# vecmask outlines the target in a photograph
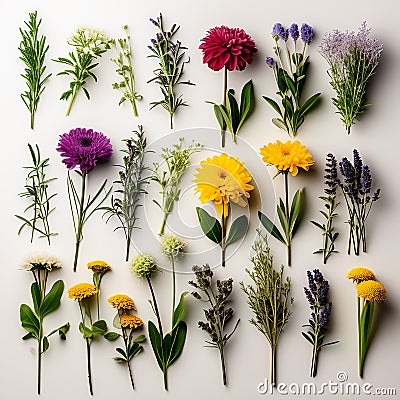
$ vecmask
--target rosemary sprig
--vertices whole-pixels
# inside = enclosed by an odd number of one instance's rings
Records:
[[[152,46],[148,46],[152,53],[148,57],[156,57],[159,61],[159,67],[153,71],[155,76],[147,83],[153,82],[157,83],[160,87],[164,99],[159,101],[155,101],[151,103],[151,109],[160,105],[168,111],[170,116],[170,128],[173,129],[173,115],[180,106],[187,106],[181,95],[176,95],[176,86],[179,84],[194,85],[190,80],[182,81],[183,72],[185,64],[189,63],[190,59],[184,60],[186,47],[182,46],[182,44],[178,39],[175,43],[172,39],[181,27],[174,24],[168,32],[164,30],[162,16],[161,12],[157,20],[149,19],[159,30],[155,39],[151,40]]]
[[[158,163],[154,163],[153,174],[150,179],[159,184],[161,188],[160,193],[162,198],[160,203],[153,199],[153,202],[163,211],[163,217],[159,232],[159,236],[163,235],[167,218],[173,211],[175,201],[178,201],[180,196],[179,182],[190,164],[189,159],[192,154],[201,150],[203,146],[199,143],[193,143],[186,148],[183,148],[183,137],[181,137],[178,144],[174,144],[171,148],[162,148],[161,158],[162,158],[166,166],[166,170],[162,170],[162,166]]]
[[[139,227],[135,226],[138,218],[137,213],[137,209],[141,206],[140,199],[143,194],[147,193],[143,187],[149,182],[149,178],[143,176],[145,171],[148,169],[145,165],[144,161],[147,143],[144,134],[143,127],[140,124],[137,131],[132,132],[137,136],[122,140],[126,145],[126,149],[121,150],[125,155],[123,158],[123,165],[116,165],[122,169],[119,172],[120,179],[114,182],[118,186],[111,198],[111,206],[104,208],[108,215],[107,223],[111,217],[116,216],[121,224],[115,230],[122,229],[126,239],[126,261],[128,261],[133,229]]]
[[[24,73],[20,75],[26,80],[27,90],[21,93],[21,98],[28,109],[30,113],[30,123],[31,129],[34,129],[34,119],[40,97],[45,88],[45,83],[52,74],[44,75],[46,69],[45,62],[45,57],[49,47],[46,43],[46,36],[43,35],[39,37],[39,28],[42,20],[37,18],[37,11],[29,14],[29,21],[24,21],[27,29],[19,28],[22,38],[21,42],[18,48],[21,54],[20,58],[25,65]]]
[[[271,349],[270,381],[272,386],[276,386],[276,361],[277,347],[280,336],[291,314],[291,306],[294,300],[289,297],[291,286],[291,281],[288,276],[285,280],[283,276],[284,268],[283,264],[278,272],[273,267],[273,260],[267,240],[267,236],[263,236],[258,230],[258,237],[252,247],[255,254],[250,258],[254,266],[252,270],[246,269],[246,271],[253,281],[253,285],[245,285],[241,282],[242,289],[248,298],[248,304],[255,315],[249,322],[257,328],[267,339],[270,345]]]
[[[124,25],[123,28],[127,38],[121,38],[112,41],[112,45],[118,53],[118,57],[115,59],[111,58],[111,61],[117,66],[116,73],[123,79],[119,82],[113,83],[112,87],[114,89],[122,91],[123,95],[120,99],[119,104],[120,105],[127,100],[130,102],[133,110],[134,116],[138,116],[136,101],[140,101],[144,97],[136,92],[135,85],[135,81],[132,64],[132,50],[130,42],[130,36],[128,33],[128,25]]]
[[[50,202],[57,194],[56,193],[49,195],[48,190],[48,184],[58,178],[46,179],[46,170],[49,164],[49,158],[42,160],[39,147],[36,143],[36,152],[30,144],[27,144],[32,158],[33,166],[23,167],[28,170],[25,186],[26,191],[19,194],[20,197],[24,197],[30,201],[30,205],[23,212],[33,214],[30,218],[18,215],[14,215],[23,222],[18,231],[19,235],[25,227],[31,228],[31,244],[33,241],[35,231],[36,232],[47,239],[49,246],[51,236],[57,235],[57,233],[52,233],[49,224],[49,217],[56,207],[51,207]]]

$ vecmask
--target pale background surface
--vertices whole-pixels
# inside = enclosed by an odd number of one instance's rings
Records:
[[[93,374],[95,397],[100,399],[137,397],[141,399],[170,398],[176,400],[187,398],[260,399],[256,386],[268,376],[269,350],[263,336],[246,322],[252,316],[237,282],[248,279],[243,268],[251,266],[248,256],[258,222],[256,214],[261,207],[268,215],[274,211],[274,194],[269,172],[255,155],[262,144],[288,138],[270,123],[274,111],[260,98],[275,93],[273,76],[264,63],[265,56],[272,54],[271,26],[278,20],[284,24],[307,22],[314,27],[317,36],[310,49],[312,64],[306,88],[308,96],[320,90],[324,95],[319,110],[308,117],[298,136],[313,154],[316,164],[312,171],[291,180],[292,188],[306,186],[307,204],[304,221],[294,240],[293,251],[294,266],[289,270],[293,283],[293,315],[281,338],[278,354],[278,382],[293,383],[337,381],[339,371],[348,373],[349,382],[360,382],[357,371],[355,288],[344,276],[350,268],[360,265],[372,268],[388,290],[388,301],[379,310],[378,329],[365,366],[365,381],[377,387],[396,387],[398,381],[399,333],[400,327],[397,252],[399,216],[398,153],[399,142],[397,125],[400,59],[398,48],[398,5],[394,0],[378,3],[374,1],[296,2],[219,1],[185,2],[155,0],[139,4],[129,1],[82,1],[54,2],[45,0],[2,3],[2,25],[1,101],[3,153],[1,210],[2,276],[0,283],[2,323],[0,392],[3,400],[28,399],[35,396],[36,360],[33,341],[21,342],[24,331],[19,324],[18,309],[22,302],[29,302],[30,275],[18,270],[20,263],[29,252],[48,248],[42,240],[36,240],[30,246],[27,233],[17,237],[19,223],[13,215],[21,213],[26,203],[16,195],[23,189],[25,172],[21,167],[30,163],[26,142],[39,144],[44,155],[51,157],[49,176],[59,177],[51,188],[59,193],[54,202],[57,208],[51,223],[60,235],[53,240],[50,252],[61,258],[65,268],[54,276],[64,279],[66,287],[91,278],[83,264],[97,258],[108,260],[115,270],[103,280],[102,314],[110,322],[114,313],[105,300],[111,295],[120,292],[130,294],[136,302],[141,318],[154,319],[147,301],[149,294],[145,284],[132,277],[124,260],[124,242],[121,233],[113,233],[114,222],[106,224],[97,213],[86,226],[78,273],[72,274],[73,233],[66,194],[66,171],[55,148],[60,134],[78,126],[96,128],[111,138],[115,151],[112,161],[107,166],[96,169],[90,177],[90,186],[94,189],[105,176],[110,182],[117,177],[117,169],[111,166],[120,160],[121,139],[127,137],[139,122],[143,125],[150,143],[169,134],[167,113],[161,109],[148,111],[149,102],[159,98],[159,88],[146,83],[152,76],[155,60],[146,58],[149,53],[147,46],[155,31],[148,19],[163,12],[168,29],[174,22],[181,25],[180,37],[192,61],[186,67],[186,76],[196,83],[196,87],[182,87],[190,106],[177,114],[175,121],[176,131],[189,129],[187,143],[193,137],[212,148],[219,145],[214,114],[205,100],[221,101],[222,74],[213,72],[203,65],[198,45],[208,28],[223,24],[242,27],[255,39],[259,51],[253,64],[241,73],[231,73],[229,86],[237,89],[252,77],[258,102],[255,113],[239,134],[244,142],[226,149],[247,163],[263,196],[262,206],[258,195],[252,200],[250,230],[243,244],[224,269],[214,271],[219,278],[234,277],[233,305],[241,323],[227,350],[229,387],[222,387],[217,351],[203,348],[205,334],[195,326],[202,315],[201,304],[188,296],[186,318],[189,328],[186,346],[181,357],[169,370],[170,390],[166,395],[162,387],[162,378],[148,342],[143,353],[132,362],[137,389],[132,395],[126,370],[113,362],[115,344],[102,341],[93,344]],[[318,218],[325,153],[332,151],[338,157],[349,156],[355,146],[373,170],[373,177],[382,190],[382,199],[376,204],[368,222],[368,253],[358,257],[346,255],[347,226],[342,223],[347,213],[342,206],[339,228],[342,235],[337,243],[340,250],[322,270],[330,282],[334,308],[328,340],[340,340],[340,344],[322,351],[316,380],[309,378],[311,347],[300,335],[301,325],[307,322],[310,313],[303,293],[306,269],[321,267],[321,257],[311,254],[321,243],[320,232],[307,221]],[[117,78],[107,52],[96,72],[100,82],[87,84],[93,100],[87,101],[80,92],[69,118],[64,116],[67,103],[57,100],[67,86],[66,77],[55,77],[61,68],[49,59],[68,55],[66,40],[77,26],[86,25],[103,29],[111,36],[120,37],[124,23],[129,25],[135,54],[134,65],[138,91],[145,97],[138,106],[140,118],[134,119],[128,104],[118,107],[119,94],[110,87]],[[327,64],[317,51],[324,32],[336,29],[357,29],[364,19],[373,29],[373,34],[385,45],[382,61],[368,94],[373,106],[347,136],[330,101],[333,94],[326,72]],[[79,313],[76,305],[64,295],[61,310],[49,318],[49,327],[69,319],[71,327],[66,344],[54,339],[43,363],[42,399],[89,399],[86,380],[84,342],[77,328]],[[43,19],[42,28],[49,42],[48,69],[53,74],[42,97],[36,117],[36,132],[30,132],[28,112],[18,96],[25,84],[18,74],[23,70],[17,49],[20,38],[18,28],[35,8]],[[176,232],[196,224],[195,206],[198,202],[189,189],[176,210],[182,221]],[[157,276],[155,284],[164,319],[169,321],[170,273]],[[189,255],[181,261],[181,270],[189,272],[193,263],[218,262],[218,251],[206,256]],[[151,226],[158,229],[159,213],[148,196],[145,210]],[[192,254],[209,248],[209,241],[195,239],[194,227],[188,248]],[[285,249],[271,239],[276,266],[285,261]],[[154,235],[149,238],[137,232],[137,244],[157,248]],[[189,273],[178,275],[178,291],[188,290]],[[177,132],[163,143],[172,144],[182,133]],[[282,195],[282,181],[276,180],[277,196]],[[188,189],[192,178],[188,173],[183,187]],[[151,186],[151,195],[157,196],[157,187]],[[199,161],[206,153],[192,159]]]

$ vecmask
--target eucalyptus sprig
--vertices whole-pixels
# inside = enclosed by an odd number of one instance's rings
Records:
[[[50,195],[48,192],[49,183],[58,178],[46,178],[46,170],[49,165],[49,158],[41,159],[39,146],[36,143],[36,151],[29,143],[28,145],[33,164],[33,166],[23,167],[28,170],[25,186],[26,191],[18,195],[29,200],[30,204],[23,212],[34,214],[30,217],[17,215],[15,216],[23,222],[17,233],[20,234],[25,227],[31,228],[31,242],[32,244],[35,232],[39,234],[43,238],[47,238],[49,246],[51,237],[58,234],[51,232],[49,222],[49,217],[56,207],[51,207],[50,202],[57,194],[55,193]]]
[[[157,20],[149,19],[157,28],[159,32],[156,35],[156,39],[151,40],[152,45],[147,47],[153,52],[148,57],[157,58],[159,62],[158,67],[153,71],[154,77],[147,82],[154,82],[158,84],[164,98],[162,100],[151,102],[151,109],[157,106],[161,106],[168,111],[170,118],[170,128],[173,129],[173,116],[177,109],[182,106],[187,106],[187,103],[182,99],[182,94],[177,95],[176,90],[177,85],[195,85],[189,80],[183,81],[182,78],[185,64],[189,63],[190,59],[188,57],[185,61],[185,54],[184,50],[187,50],[178,39],[175,43],[172,39],[178,31],[180,27],[175,24],[172,26],[170,31],[165,31],[163,24],[163,18],[161,12]]]
[[[270,380],[272,386],[276,386],[276,361],[277,347],[280,336],[291,314],[291,307],[294,300],[290,297],[291,281],[289,277],[283,278],[284,266],[282,265],[279,271],[275,270],[273,266],[273,260],[268,243],[267,236],[263,236],[258,230],[258,236],[252,247],[254,254],[251,258],[253,265],[253,270],[245,269],[252,281],[252,285],[246,285],[242,282],[240,283],[243,291],[248,296],[248,304],[255,315],[249,322],[257,328],[267,339],[270,345],[271,351]]]
[[[123,165],[116,165],[122,169],[119,172],[120,179],[114,182],[118,186],[111,198],[111,206],[104,208],[108,214],[107,223],[112,216],[118,217],[120,224],[115,230],[122,229],[126,239],[126,261],[128,261],[131,242],[132,240],[133,229],[137,228],[136,223],[138,219],[137,210],[141,206],[140,201],[141,197],[148,192],[143,188],[149,181],[149,177],[143,175],[147,169],[144,160],[147,151],[147,142],[144,134],[143,127],[139,124],[138,130],[132,132],[137,136],[122,140],[126,145],[126,149],[120,150],[125,154],[123,158]]]
[[[161,188],[160,193],[162,198],[160,203],[153,199],[153,202],[163,211],[163,217],[159,232],[160,237],[164,233],[165,225],[168,217],[173,211],[175,201],[178,201],[180,196],[179,182],[190,164],[189,159],[192,154],[201,151],[203,146],[199,143],[192,143],[187,148],[183,148],[184,138],[180,137],[178,144],[173,144],[172,148],[162,148],[161,151],[162,164],[154,163],[153,172],[151,179],[159,184]],[[163,169],[163,164],[165,163],[166,169]]]
[[[77,94],[81,88],[89,100],[90,98],[89,93],[85,86],[87,79],[91,78],[97,83],[97,78],[92,70],[100,64],[96,60],[111,47],[112,40],[108,38],[103,32],[94,29],[86,28],[78,28],[74,34],[68,42],[69,45],[73,46],[74,51],[69,52],[69,58],[60,57],[52,61],[67,65],[67,69],[57,74],[71,76],[72,80],[69,85],[69,89],[62,94],[60,100],[66,100],[70,99],[66,114],[68,117]]]
[[[26,80],[27,88],[21,95],[23,101],[30,113],[30,123],[31,129],[34,129],[34,121],[35,113],[37,109],[40,97],[45,88],[45,83],[52,74],[44,75],[46,70],[45,59],[49,47],[46,43],[46,35],[39,36],[39,30],[42,20],[37,18],[37,11],[29,14],[29,21],[24,21],[26,29],[19,28],[22,38],[18,49],[21,54],[20,58],[25,65],[24,73],[20,75]]]
[[[209,334],[211,340],[206,342],[209,347],[218,349],[220,354],[223,382],[225,386],[227,382],[224,351],[227,343],[234,333],[240,321],[239,318],[229,335],[226,331],[226,325],[232,318],[234,312],[231,307],[226,307],[233,289],[233,282],[232,278],[225,280],[217,280],[215,290],[213,282],[213,273],[207,263],[203,267],[195,266],[192,269],[195,275],[196,281],[189,281],[190,284],[205,295],[205,299],[196,291],[192,292],[192,295],[199,300],[209,303],[210,308],[203,310],[207,322],[199,321],[198,326]]]
[[[114,89],[122,91],[123,95],[120,99],[119,104],[120,105],[127,100],[130,102],[133,110],[134,116],[138,116],[136,101],[142,100],[142,96],[136,92],[135,81],[132,64],[132,48],[130,42],[131,37],[128,33],[128,25],[124,25],[123,28],[127,38],[120,38],[115,41],[112,41],[112,45],[118,53],[118,57],[114,59],[112,57],[111,61],[117,66],[116,73],[120,76],[122,80],[111,85]]]

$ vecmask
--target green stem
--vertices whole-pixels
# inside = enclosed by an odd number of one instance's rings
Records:
[[[168,381],[167,370],[166,368],[163,372],[164,382],[164,388],[167,392],[168,390]]]
[[[156,316],[158,324],[159,330],[161,337],[164,337],[163,332],[161,320],[159,311],[155,295],[151,282],[150,277],[147,276],[146,278],[149,286],[153,302],[154,309]]]
[[[93,395],[92,377],[91,374],[91,360],[90,349],[90,345],[89,338],[86,338],[87,357],[87,363],[88,381],[90,394]]]
[[[168,214],[165,211],[163,214],[163,217],[159,232],[158,233],[159,236],[162,236],[164,233],[166,222]]]
[[[312,360],[310,375],[311,377],[315,377],[317,373],[318,358],[318,354],[319,352],[317,347],[318,343],[318,340],[316,339],[314,341],[313,349]],[[318,330],[315,334],[315,339],[316,337],[317,338],[319,334],[319,327]]]
[[[359,372],[361,370],[361,328],[361,301],[360,297],[357,296],[357,311],[358,331],[358,345],[359,365]],[[361,372],[360,373],[360,377],[361,376]]]
[[[174,258],[172,255],[170,258],[172,270],[172,287],[173,291],[172,298],[172,315],[173,315],[175,308],[176,287],[176,282],[175,269],[175,265]]]
[[[291,241],[290,220],[289,199],[288,177],[288,172],[287,170],[284,174],[285,178],[285,205],[286,223],[287,227],[286,231],[287,247],[287,252],[288,266],[291,266]]]
[[[221,364],[222,372],[223,384],[226,385],[227,385],[226,369],[225,364],[224,351],[223,346],[220,350],[220,354]]]
[[[226,240],[226,220],[227,216],[225,216],[225,205],[223,201],[222,204],[222,217],[221,222],[222,232],[221,237],[222,235],[221,244],[221,263],[222,267],[225,267],[226,262],[225,261],[225,254],[226,248],[225,244]]]
[[[38,341],[38,362],[37,367],[38,365],[37,378],[37,392],[39,396],[41,392],[41,367],[42,349],[42,335],[40,332],[40,337]],[[42,328],[39,330],[42,331]],[[41,321],[40,324],[41,326]]]
[[[66,113],[66,116],[69,116],[70,114],[71,108],[74,101],[76,97],[78,91],[75,86],[73,90],[71,99],[68,106]]]
[[[135,99],[134,99],[130,101],[132,102],[131,103],[133,111],[134,116],[137,117],[138,115],[138,113]]]
[[[276,346],[274,345],[275,346],[271,346],[270,365],[270,378],[271,386],[275,387],[276,385]]]
[[[170,112],[170,129],[173,129],[173,112]]]
[[[224,108],[226,107],[227,87],[227,81],[228,71],[226,65],[224,68],[224,72],[223,91],[223,104]],[[226,127],[225,123],[224,121],[223,126],[221,129],[222,146],[223,148],[225,147]]]
[[[82,178],[81,197],[80,201],[77,225],[76,237],[75,252],[73,268],[73,271],[76,272],[78,260],[79,249],[81,240],[82,240],[83,218],[84,204],[85,200],[86,178],[86,172],[82,172]]]
[[[31,114],[30,122],[30,126],[33,131],[34,127],[34,111],[32,111]]]

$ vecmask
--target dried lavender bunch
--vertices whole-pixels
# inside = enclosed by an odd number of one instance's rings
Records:
[[[349,227],[348,254],[350,254],[352,246],[356,256],[360,253],[361,243],[363,252],[366,252],[366,222],[371,210],[372,204],[379,199],[381,189],[377,189],[371,197],[372,181],[371,172],[368,165],[364,165],[357,149],[353,149],[353,165],[345,156],[339,164],[339,167],[343,180],[338,183],[341,188],[347,205],[349,217],[348,223]]]
[[[306,332],[302,332],[303,337],[313,346],[312,358],[310,376],[315,378],[317,371],[319,353],[324,346],[326,346],[338,343],[338,341],[331,342],[324,344],[323,341],[328,329],[327,329],[329,317],[332,309],[332,302],[328,302],[329,283],[324,278],[322,274],[318,269],[314,269],[313,272],[307,270],[308,283],[308,287],[304,287],[304,291],[312,311],[308,324],[302,326],[310,329]]]
[[[242,289],[248,298],[248,304],[255,315],[249,322],[257,328],[267,339],[270,345],[271,351],[270,380],[272,386],[276,386],[276,361],[277,347],[280,336],[291,314],[291,307],[294,299],[289,296],[291,285],[291,281],[289,277],[283,278],[284,267],[283,264],[278,272],[273,268],[273,260],[268,243],[267,236],[263,236],[260,231],[257,231],[258,237],[255,241],[252,247],[255,254],[250,258],[253,265],[253,270],[245,269],[254,283],[251,285],[245,285],[241,282]]]
[[[44,75],[46,68],[44,64],[46,55],[49,47],[46,43],[46,36],[43,35],[39,37],[39,30],[42,20],[37,18],[37,11],[29,14],[29,21],[24,21],[27,29],[19,28],[22,38],[21,42],[18,48],[21,54],[20,58],[25,65],[24,73],[20,75],[26,80],[27,88],[21,95],[23,101],[30,113],[30,123],[31,129],[34,129],[34,119],[40,97],[45,88],[45,84],[51,74]]]
[[[152,45],[148,46],[152,53],[148,56],[159,59],[159,67],[153,71],[155,76],[147,82],[154,82],[158,84],[164,98],[163,100],[157,101],[151,103],[151,109],[160,105],[169,112],[170,118],[170,128],[173,129],[173,116],[177,109],[182,106],[187,106],[181,95],[176,95],[176,88],[177,84],[194,85],[190,80],[182,81],[184,66],[190,61],[189,57],[186,61],[184,50],[187,50],[178,39],[175,43],[173,40],[174,35],[177,33],[180,27],[175,24],[172,26],[170,31],[164,31],[162,14],[160,13],[159,17],[155,20],[150,18],[150,22],[156,26],[159,31],[156,35],[156,39],[151,39]]]
[[[133,131],[136,137],[122,140],[126,144],[126,148],[120,151],[125,154],[123,158],[123,165],[116,165],[122,169],[119,172],[120,179],[114,182],[120,187],[114,193],[111,198],[111,207],[105,207],[106,213],[110,215],[108,216],[107,223],[111,217],[116,216],[121,224],[115,230],[122,229],[126,239],[126,261],[128,261],[133,232],[138,218],[137,213],[138,208],[141,206],[140,201],[141,196],[147,193],[143,187],[149,182],[149,178],[144,176],[145,171],[149,169],[145,165],[144,159],[147,151],[146,148],[147,144],[144,134],[143,128],[140,124],[137,131]]]
[[[161,157],[165,164],[167,170],[162,170],[162,166],[158,163],[154,163],[152,180],[157,182],[160,185],[161,189],[160,193],[162,197],[161,203],[160,203],[153,199],[154,203],[159,206],[163,213],[163,217],[159,232],[159,236],[163,235],[167,218],[173,211],[175,201],[178,201],[180,196],[179,182],[190,164],[189,159],[192,154],[201,150],[203,146],[198,143],[193,143],[186,148],[183,148],[183,137],[181,137],[178,144],[174,144],[171,148],[162,148]]]
[[[321,209],[320,212],[326,220],[326,223],[321,224],[315,221],[310,222],[322,230],[323,244],[321,248],[313,253],[315,254],[323,253],[323,263],[326,264],[329,257],[336,252],[334,243],[340,232],[336,232],[333,226],[333,221],[337,215],[335,211],[337,207],[340,203],[336,202],[336,191],[338,182],[337,171],[337,161],[335,157],[332,153],[327,153],[326,159],[325,176],[324,174],[326,188],[324,190],[326,196],[320,196],[319,198],[325,203],[324,206],[327,211]]]
[[[130,42],[130,36],[128,33],[128,25],[124,25],[123,28],[127,38],[121,38],[112,41],[112,45],[118,53],[118,57],[110,60],[117,66],[116,72],[122,79],[121,81],[113,84],[112,86],[114,89],[122,91],[123,95],[120,99],[119,104],[120,105],[127,100],[130,102],[133,110],[134,116],[138,116],[136,101],[142,100],[142,96],[136,92],[135,85],[135,81],[132,64],[132,50]]]
[[[51,237],[57,235],[57,233],[53,233],[50,228],[49,219],[50,214],[56,209],[51,206],[51,200],[58,194],[48,194],[48,184],[58,178],[46,178],[46,170],[49,164],[49,158],[41,159],[39,146],[36,143],[36,152],[32,146],[28,144],[33,166],[23,167],[28,170],[25,186],[26,191],[19,194],[20,197],[24,197],[30,201],[30,205],[24,210],[24,213],[30,212],[33,216],[29,217],[14,215],[19,219],[24,222],[19,229],[18,234],[26,227],[31,228],[31,242],[32,244],[35,232],[38,233],[40,238],[46,238],[50,246]]]
[[[217,280],[215,289],[213,282],[213,273],[207,263],[201,267],[196,265],[192,269],[195,275],[196,281],[189,281],[189,284],[196,288],[204,294],[206,298],[202,298],[201,294],[197,291],[191,292],[195,298],[209,303],[210,309],[203,309],[207,322],[199,321],[198,327],[207,332],[212,340],[206,342],[209,346],[206,347],[218,348],[220,356],[223,380],[223,385],[227,384],[224,350],[227,343],[234,333],[241,319],[238,319],[232,331],[228,335],[226,332],[226,325],[231,319],[234,312],[231,307],[226,308],[226,304],[229,300],[233,287],[233,282],[232,278],[225,280]]]
[[[332,101],[339,113],[349,135],[351,127],[360,117],[366,110],[368,106],[366,96],[366,89],[368,81],[375,72],[377,66],[384,46],[376,40],[368,37],[371,30],[367,28],[367,23],[364,21],[357,33],[353,32],[341,32],[335,29],[333,32],[325,34],[320,46],[320,52],[329,64],[328,74],[331,79],[330,84],[336,92],[337,97],[333,98]]]

